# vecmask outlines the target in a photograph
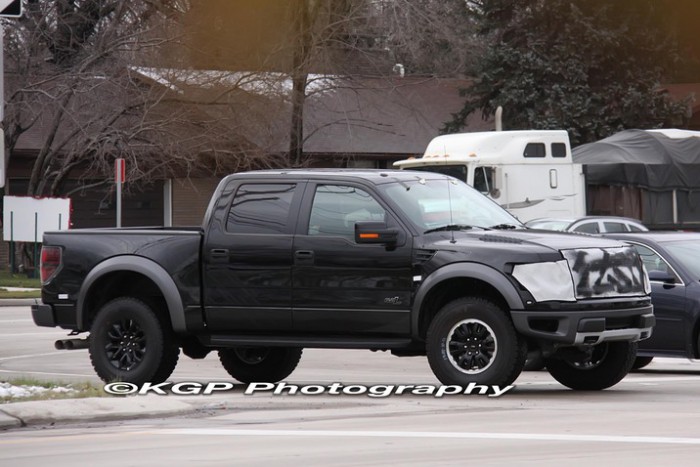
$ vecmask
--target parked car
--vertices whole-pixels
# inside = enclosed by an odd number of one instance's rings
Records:
[[[606,237],[624,240],[635,246],[644,263],[649,275],[652,291],[652,302],[656,319],[656,324],[650,338],[639,342],[637,357],[633,368],[638,369],[648,365],[655,356],[700,359],[700,233],[684,232],[649,232],[645,233],[609,234]]]
[[[644,232],[649,230],[641,222],[635,219],[623,217],[605,216],[587,216],[579,218],[542,218],[529,221],[525,223],[528,228],[550,230],[596,234],[603,233],[628,232]]]

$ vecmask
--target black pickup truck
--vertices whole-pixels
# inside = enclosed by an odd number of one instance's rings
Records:
[[[444,175],[410,171],[284,170],[240,173],[226,177],[215,191],[200,229],[92,229],[45,233],[41,255],[42,303],[31,307],[35,324],[71,330],[71,336],[89,331],[88,338],[71,337],[55,342],[58,349],[88,348],[93,367],[104,381],[164,382],[175,368],[180,351],[192,358],[202,358],[215,349],[228,373],[241,382],[277,382],[289,376],[299,362],[303,348],[356,348],[389,351],[398,356],[426,355],[437,378],[446,385],[509,385],[520,375],[528,354],[540,354],[554,378],[572,389],[603,389],[618,383],[632,367],[637,341],[650,336],[654,322],[647,275],[635,251],[620,241],[589,236],[530,230],[500,207],[465,184]]]

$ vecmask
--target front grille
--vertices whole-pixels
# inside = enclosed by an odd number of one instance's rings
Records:
[[[633,247],[618,247],[616,248],[590,248],[584,249],[562,250],[562,253],[567,261],[574,281],[576,298],[581,299],[646,295],[645,283],[647,279],[641,260]]]

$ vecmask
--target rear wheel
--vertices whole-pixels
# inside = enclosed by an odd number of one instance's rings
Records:
[[[158,383],[165,381],[171,374],[177,363],[179,352],[173,333],[169,326],[162,322],[149,306],[137,298],[124,297],[111,300],[99,310],[91,326],[89,351],[92,364],[99,377],[106,382],[123,381],[140,385],[147,382]]]
[[[464,386],[470,383],[488,385],[509,386],[518,376],[524,367],[527,351],[526,343],[516,332],[514,327],[504,310],[484,298],[468,297],[450,302],[441,309],[429,327],[426,342],[428,361],[434,373],[443,384]]]
[[[302,354],[303,348],[267,347],[240,347],[238,348],[228,348],[219,350],[219,358],[226,371],[234,378],[243,383],[262,382],[279,382],[291,374],[299,363]]]
[[[629,372],[636,356],[637,344],[626,342],[610,342],[597,345],[575,354],[570,353],[545,359],[546,368],[555,380],[574,390],[600,390],[608,388],[620,382]]]

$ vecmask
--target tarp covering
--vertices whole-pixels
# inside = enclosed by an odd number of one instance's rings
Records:
[[[572,149],[574,162],[586,165],[586,174],[587,185],[626,185],[640,187],[655,191],[663,191],[675,189],[700,189],[700,136],[681,137],[692,132],[676,132],[660,130],[626,130],[599,141],[582,145]]]

